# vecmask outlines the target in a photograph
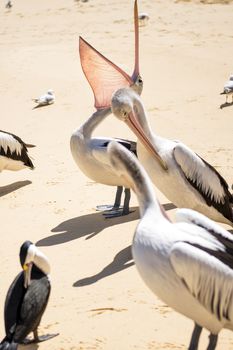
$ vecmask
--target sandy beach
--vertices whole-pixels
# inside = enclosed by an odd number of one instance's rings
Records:
[[[94,208],[98,204],[113,203],[115,188],[94,183],[84,176],[73,161],[69,144],[72,131],[84,122],[93,113],[93,95],[81,69],[78,51],[78,39],[80,34],[111,60],[131,74],[134,62],[133,0],[90,0],[86,2],[70,0],[31,1],[15,0],[10,11],[2,1],[0,12],[0,68],[1,129],[14,133],[27,142],[38,146],[29,151],[35,165],[35,171],[5,172],[0,173],[1,260],[0,317],[0,338],[4,338],[4,326],[3,313],[5,296],[10,284],[20,269],[18,254],[20,246],[27,238],[37,244],[50,260],[52,288],[51,296],[39,330],[41,334],[60,332],[60,335],[49,341],[27,347],[28,350],[86,350],[95,349],[102,350],[187,349],[193,325],[192,321],[173,311],[154,296],[143,283],[136,270],[131,255],[132,237],[139,218],[138,204],[134,193],[130,202],[134,212],[124,217],[107,220]],[[225,177],[231,188],[233,172],[232,132],[233,128],[233,106],[220,109],[220,105],[225,102],[225,97],[219,95],[232,72],[233,43],[232,24],[233,3],[229,1],[181,1],[163,0],[157,1],[139,0],[139,11],[148,13],[150,18],[146,26],[140,28],[140,68],[144,83],[143,98],[153,129],[160,135],[168,138],[181,140],[215,167]],[[135,140],[131,131],[112,115],[97,129],[95,136],[119,136]],[[53,89],[57,99],[53,105],[35,109],[32,99],[41,95],[49,89]],[[233,333],[223,330],[219,335],[218,350],[233,350]],[[172,205],[159,191],[155,189],[169,216],[173,218],[175,211]],[[200,350],[207,349],[208,333],[204,331],[201,338]]]

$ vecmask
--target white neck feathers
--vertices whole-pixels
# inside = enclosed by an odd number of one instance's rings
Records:
[[[38,250],[34,258],[34,263],[44,274],[48,275],[50,272],[50,266],[49,262],[47,258],[43,253]]]
[[[102,109],[98,110],[92,114],[84,124],[77,130],[80,134],[80,132],[85,136],[83,137],[89,138],[93,135],[92,134],[97,127],[105,118],[111,114],[111,108],[106,108],[108,109]]]
[[[26,264],[31,262],[35,264],[39,270],[40,269],[46,275],[50,273],[50,265],[48,260],[46,256],[33,244],[29,247],[27,254],[27,256],[25,262]]]

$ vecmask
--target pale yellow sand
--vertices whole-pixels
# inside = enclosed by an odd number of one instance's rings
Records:
[[[138,211],[122,219],[105,220],[94,208],[96,204],[112,203],[115,189],[91,182],[77,168],[70,154],[69,143],[71,132],[83,122],[93,111],[93,96],[80,68],[78,52],[78,36],[81,35],[107,56],[131,73],[133,65],[133,1],[115,0],[91,0],[85,4],[80,1],[62,0],[39,1],[15,0],[10,11],[5,9],[2,2],[0,12],[0,67],[1,129],[16,133],[27,142],[36,144],[38,148],[29,150],[37,168],[33,171],[25,170],[17,173],[3,172],[0,176],[0,220],[1,225],[0,264],[0,338],[4,337],[3,308],[6,292],[11,282],[20,269],[18,254],[21,243],[27,238],[37,243],[50,260],[52,268],[52,294],[40,328],[42,334],[60,332],[60,336],[39,345],[40,350],[106,349],[110,350],[155,349],[186,349],[193,325],[191,321],[176,313],[157,299],[144,285],[137,273],[130,256],[130,247],[134,230],[138,219]],[[232,61],[233,51],[232,17],[233,5],[204,5],[200,3],[144,0],[139,2],[139,11],[149,13],[150,21],[140,32],[141,71],[144,81],[143,98],[154,130],[167,138],[180,139],[217,168],[231,185],[233,170],[232,136],[233,126],[233,106],[220,110],[219,105],[225,102],[225,97],[219,95],[225,82],[233,71]],[[97,130],[96,135],[108,135],[135,138],[126,127],[111,116]],[[56,95],[55,105],[33,110],[34,105],[30,98],[37,97],[51,87]],[[233,348],[233,333],[222,330],[218,346],[218,350],[229,350]],[[200,350],[206,349],[207,331],[201,337]],[[138,206],[134,194],[131,203],[134,208]],[[161,203],[170,203],[160,193]],[[173,218],[174,210],[168,210],[168,214]]]

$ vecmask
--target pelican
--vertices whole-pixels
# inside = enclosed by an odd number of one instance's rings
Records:
[[[49,278],[50,268],[49,262],[46,256],[30,241],[25,241],[20,248],[20,261],[23,271],[18,274],[10,286],[6,296],[4,312],[5,324],[5,329],[6,335],[0,344],[0,350],[15,350],[18,343],[40,342],[51,338],[57,335],[57,334],[46,335],[39,338],[37,329],[40,323],[43,314],[46,308],[50,294],[51,286]],[[30,332],[33,332],[34,337],[34,341],[27,340],[26,337]]]
[[[155,185],[166,197],[178,207],[184,207],[196,210],[214,220],[233,226],[233,216],[232,207],[233,199],[232,195],[229,191],[228,185],[222,176],[209,164],[190,149],[184,144],[178,141],[172,141],[156,135],[152,130],[148,121],[145,109],[139,95],[131,89],[124,88],[119,90],[113,95],[112,102],[112,111],[116,117],[125,122],[138,137],[137,148],[138,157],[140,161],[145,168]],[[147,146],[153,147],[157,155],[152,158]]]
[[[134,8],[135,47],[135,64],[133,73],[131,77],[120,68],[105,57],[80,36],[79,41],[79,50],[82,69],[94,93],[96,111],[91,116],[83,125],[73,132],[70,142],[71,152],[76,163],[83,173],[92,180],[96,182],[117,187],[115,202],[113,206],[98,206],[97,209],[102,210],[111,209],[110,213],[106,214],[107,218],[129,214],[130,189],[125,188],[125,196],[123,210],[119,210],[122,191],[125,186],[123,179],[119,178],[112,169],[108,158],[107,149],[108,144],[114,138],[100,137],[96,138],[92,137],[94,131],[101,122],[112,113],[110,106],[112,93],[121,87],[128,86],[135,90],[140,94],[142,91],[143,83],[139,73],[139,44],[138,21],[138,14],[137,1],[135,1]],[[136,143],[132,141],[117,138],[116,141],[120,143],[136,154]]]
[[[117,143],[112,142],[108,147],[111,162],[117,173],[125,179],[136,193],[139,203],[141,219],[136,229],[133,240],[132,249],[133,256],[138,272],[149,289],[168,305],[178,312],[193,320],[195,324],[188,350],[197,350],[202,328],[206,328],[210,332],[208,350],[215,350],[219,333],[222,328],[233,329],[233,238],[231,234],[203,215],[190,209],[178,209],[176,215],[177,223],[172,223],[156,198],[152,184],[146,172],[135,157]]]
[[[28,144],[24,143],[21,138],[11,133],[4,131],[0,130],[0,172],[3,170],[11,170],[15,171],[20,170],[26,168],[34,169],[34,165],[29,157],[27,148],[34,147],[36,145]]]
[[[221,95],[224,94],[226,95],[226,105],[228,102],[228,96],[231,95],[232,97],[232,104],[233,102],[233,75],[230,75],[229,79],[225,84],[223,90],[224,91],[220,93]]]
[[[55,102],[55,98],[54,91],[51,89],[49,89],[46,94],[41,95],[39,98],[36,98],[32,100],[36,103],[37,103],[37,106],[34,108],[39,107],[49,105],[54,103]]]

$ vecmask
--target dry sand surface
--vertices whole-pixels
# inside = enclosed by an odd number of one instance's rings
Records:
[[[93,111],[93,96],[81,70],[78,52],[78,38],[80,34],[107,56],[131,73],[133,65],[133,0],[91,0],[87,2],[68,0],[14,0],[12,10],[6,10],[2,1],[0,12],[0,67],[1,129],[15,133],[26,141],[37,145],[36,149],[29,149],[36,167],[35,171],[2,172],[0,183],[1,241],[0,250],[1,264],[0,313],[0,337],[4,337],[3,307],[8,286],[20,269],[18,256],[20,244],[27,239],[37,243],[51,262],[52,294],[40,327],[41,334],[60,332],[59,336],[38,346],[40,350],[102,349],[109,350],[156,349],[187,349],[193,325],[191,321],[174,312],[155,297],[143,283],[138,275],[131,257],[130,249],[133,233],[139,217],[136,197],[132,196],[131,204],[136,211],[127,217],[107,220],[94,210],[96,204],[111,203],[116,189],[92,182],[84,176],[74,163],[69,148],[69,141],[72,130],[82,124]],[[205,5],[195,1],[143,0],[139,2],[139,12],[148,12],[150,19],[147,25],[140,28],[141,73],[144,80],[143,98],[153,129],[158,133],[169,138],[181,140],[216,167],[231,185],[233,170],[232,134],[233,118],[233,106],[222,109],[218,108],[226,99],[219,95],[228,76],[232,73],[233,41],[232,20],[233,4],[224,5],[222,0],[213,5]],[[96,130],[96,135],[119,136],[134,139],[131,130],[111,116]],[[55,105],[33,110],[34,105],[31,99],[37,97],[51,87],[56,93]],[[221,331],[217,350],[233,350],[233,332]],[[175,211],[163,195],[157,193],[171,218]],[[206,349],[208,334],[204,332],[201,339],[200,350]],[[37,346],[29,346],[28,350],[37,349]]]

